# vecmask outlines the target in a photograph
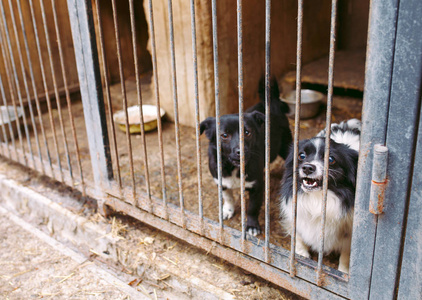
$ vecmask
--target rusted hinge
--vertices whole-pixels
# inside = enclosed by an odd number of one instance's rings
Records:
[[[383,213],[385,193],[387,182],[387,170],[388,152],[388,148],[385,146],[377,143],[374,147],[374,153],[372,173],[371,189],[370,193],[369,210],[372,213],[377,215]]]

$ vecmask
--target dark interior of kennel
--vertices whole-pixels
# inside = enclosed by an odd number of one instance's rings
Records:
[[[333,112],[333,122],[354,117],[360,118],[364,76],[365,52],[369,7],[369,1],[363,0],[355,1],[349,0],[339,2],[338,18],[337,49],[335,68],[335,92]],[[189,2],[181,0],[173,2],[176,57],[177,62],[179,101],[183,190],[185,209],[196,213],[198,209],[197,172],[194,119],[192,63]],[[169,202],[179,206],[173,102],[170,75],[170,50],[168,42],[167,1],[154,1],[154,9],[157,45],[158,72],[161,103],[167,114],[163,127],[166,185]],[[325,0],[317,2],[306,2],[304,8],[303,65],[303,86],[326,91],[327,81],[330,17],[330,1]],[[296,20],[297,4],[292,1],[272,1],[272,33],[271,66],[273,72],[285,92],[294,87],[296,54]],[[234,113],[238,111],[237,77],[236,2],[221,0],[218,4],[218,18],[221,113]],[[244,29],[244,87],[245,109],[258,101],[258,82],[264,71],[264,49],[265,7],[261,0],[248,0],[243,3]],[[199,1],[196,5],[198,50],[200,113],[201,120],[215,114],[214,93],[214,79],[212,58],[211,5],[209,1]],[[138,54],[140,62],[143,103],[155,104],[155,97],[151,75],[152,69],[148,25],[147,4],[134,0],[137,31]],[[112,108],[113,112],[123,108],[111,3],[107,0],[100,0],[102,29],[105,39],[107,66],[111,88]],[[137,100],[128,3],[116,0],[128,105],[137,105]],[[290,249],[290,239],[283,236],[278,221],[277,192],[283,169],[283,159],[279,159],[271,166],[271,242]],[[208,171],[207,160],[207,139],[201,136],[204,212],[205,217],[218,221],[217,188]],[[65,1],[57,1],[57,7],[60,18],[61,38],[64,45],[69,85],[77,91],[77,75]],[[146,134],[151,191],[154,196],[161,198],[161,176],[157,130]],[[85,130],[82,105],[76,92],[72,106],[74,113],[84,174],[88,182],[93,179]],[[124,189],[131,190],[131,178],[125,133],[116,130],[119,166],[112,151],[114,174],[119,167],[122,176]],[[134,134],[131,138],[132,143],[135,181],[138,192],[145,192],[144,162],[141,137]],[[301,138],[311,137],[325,126],[325,115],[323,107],[318,117],[300,122]],[[237,204],[235,218],[224,222],[227,226],[240,229],[240,204]],[[45,2],[51,39],[55,34],[51,19],[51,7]],[[69,118],[64,113],[65,130],[70,135]],[[39,76],[36,88],[41,96],[44,90]],[[0,62],[0,72],[5,79],[5,65]],[[36,12],[38,27],[42,29],[39,10]],[[95,26],[98,34],[98,23],[93,0]],[[59,63],[55,62],[56,74],[61,74]],[[61,156],[65,157],[64,148],[60,143],[59,148]],[[58,85],[62,95],[63,82],[58,78]],[[31,51],[32,61],[37,61],[36,52]],[[31,15],[26,15],[26,24],[31,24]],[[77,160],[73,154],[70,160],[74,166]],[[53,53],[57,53],[56,43],[52,43]],[[330,259],[325,261],[329,265],[335,266]],[[264,216],[262,212],[260,223],[264,224]],[[41,45],[45,48],[45,41],[41,37]],[[44,113],[43,118],[47,122],[49,117]],[[39,69],[34,64],[34,71],[39,73]],[[53,116],[58,124],[57,113]],[[48,131],[48,139],[53,138]],[[107,120],[110,129],[111,120]]]

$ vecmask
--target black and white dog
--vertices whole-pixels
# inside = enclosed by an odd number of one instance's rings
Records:
[[[361,123],[355,118],[339,124],[331,124],[331,136],[328,178],[328,188],[324,248],[324,253],[340,252],[339,270],[348,273],[350,253],[357,167],[360,135]],[[322,187],[325,144],[325,130],[322,130],[315,138],[299,141],[298,168],[297,222],[296,253],[306,257],[310,257],[309,250],[319,251],[320,245],[320,224],[322,216],[321,210],[323,199]],[[293,156],[292,148],[286,162],[286,169],[283,177],[281,191],[281,212],[282,224],[285,230],[290,233],[292,226],[293,160],[297,158]]]
[[[262,80],[259,89],[261,102],[247,110],[244,114],[244,140],[245,162],[245,186],[249,194],[249,201],[247,211],[247,233],[256,236],[261,232],[258,220],[259,212],[264,198],[264,176],[263,172],[265,163],[265,111],[264,100],[265,92]],[[238,114],[221,115],[220,122],[220,133],[222,153],[222,180],[224,204],[223,209],[223,219],[233,218],[235,206],[231,189],[240,188],[240,170],[239,118]],[[276,80],[271,81],[271,111],[270,118],[271,122],[270,133],[271,152],[270,157],[271,162],[279,155],[285,159],[292,139],[289,123],[285,114],[289,111],[288,106],[279,100],[279,90]],[[210,117],[200,123],[200,130],[201,134],[205,131],[209,144],[208,154],[209,160],[209,169],[217,184],[218,178],[216,127],[215,117]]]

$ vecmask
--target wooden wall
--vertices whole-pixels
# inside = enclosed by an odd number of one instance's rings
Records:
[[[244,0],[243,5],[244,94],[245,109],[258,101],[258,82],[264,73],[265,53],[265,2],[260,0]],[[238,112],[237,63],[238,59],[237,50],[236,5],[235,1],[218,1],[218,23],[220,98],[220,110],[222,114]],[[194,126],[194,109],[190,14],[188,1],[181,0],[173,2],[174,23],[180,122],[186,125]],[[272,74],[280,78],[283,73],[295,68],[296,56],[296,25],[297,5],[295,1],[283,0],[273,1],[272,10]],[[198,49],[200,114],[201,120],[215,114],[211,10],[211,0],[196,2],[197,45]],[[305,63],[327,54],[329,49],[330,5],[330,0],[322,0],[317,3],[312,1],[306,2],[304,14],[304,42],[303,59]],[[169,41],[167,0],[155,0],[154,5],[158,67],[158,74],[160,81],[160,100],[171,118],[174,114],[172,98],[170,48]]]
[[[78,87],[78,79],[74,54],[72,37],[70,33],[70,26],[68,17],[66,0],[56,0],[59,27],[63,49],[65,68],[69,86],[73,89]],[[34,97],[27,58],[24,45],[24,42],[17,5],[13,0],[13,12],[18,30],[19,42],[22,50],[23,60],[25,71],[24,75],[22,74],[19,55],[17,48],[17,43],[14,32],[10,9],[8,5],[10,1],[3,1],[6,15],[6,19],[13,50],[13,56],[15,64],[22,96],[26,99],[26,92],[24,86],[24,78],[28,82],[30,93],[30,98]],[[35,84],[40,97],[45,93],[41,74],[41,66],[36,47],[34,30],[28,1],[20,1],[22,6],[22,10],[26,34],[28,39],[30,57],[35,78]],[[57,39],[55,30],[51,5],[51,1],[43,1],[46,13],[48,32],[52,49],[52,58],[58,87],[61,91],[63,87],[63,80],[58,52]],[[34,0],[35,18],[40,43],[43,62],[47,80],[48,89],[50,93],[54,91],[51,71],[39,2]],[[10,102],[10,86],[8,85],[7,74],[2,54],[0,56],[0,73],[7,97]],[[1,18],[2,46],[6,52],[9,64],[11,67],[11,57],[7,47],[4,32],[3,20]],[[14,85],[13,71],[11,69],[10,78]],[[16,87],[14,84],[15,94],[17,98]]]

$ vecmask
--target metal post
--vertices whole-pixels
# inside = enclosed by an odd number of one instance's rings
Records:
[[[105,110],[103,98],[97,49],[93,19],[91,1],[89,0],[69,0],[67,1],[77,66],[85,119],[94,179],[99,199],[104,196],[102,189],[103,186],[108,186],[113,176],[107,129]],[[99,212],[104,213],[102,206]],[[101,202],[99,207],[105,203]]]

